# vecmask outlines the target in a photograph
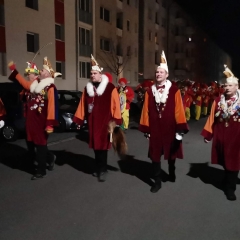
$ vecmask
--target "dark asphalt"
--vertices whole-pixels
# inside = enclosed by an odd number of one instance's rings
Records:
[[[85,132],[75,138],[75,134],[62,134],[60,138],[51,137],[50,149],[54,151],[57,156],[57,164],[55,170],[48,173],[46,179],[35,181],[30,181],[31,175],[24,165],[26,149],[22,140],[13,144],[7,143],[0,146],[1,155],[0,172],[0,240],[118,240],[240,240],[240,184],[236,192],[238,200],[234,202],[227,201],[222,190],[221,182],[223,175],[222,168],[209,164],[210,160],[211,145],[204,143],[200,133],[206,119],[202,119],[198,122],[190,122],[190,131],[183,139],[185,160],[179,160],[176,165],[177,183],[164,182],[161,190],[153,195],[150,190],[151,181],[148,176],[151,168],[150,162],[147,156],[148,143],[143,134],[136,130],[137,125],[132,125],[126,136],[129,148],[129,152],[126,160],[119,160],[118,156],[111,150],[109,154],[109,174],[105,183],[100,183],[91,175],[93,163],[93,151],[89,149],[85,140]],[[162,166],[164,172],[163,176],[166,180],[167,172],[167,163],[163,161]]]

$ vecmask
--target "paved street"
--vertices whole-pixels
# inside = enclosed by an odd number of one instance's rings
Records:
[[[48,173],[46,179],[35,181],[30,181],[31,175],[24,165],[24,155],[26,151],[24,140],[20,140],[14,143],[1,143],[0,184],[0,240],[124,240],[240,240],[240,184],[236,192],[238,200],[234,202],[227,201],[222,190],[221,183],[223,173],[222,168],[209,164],[210,158],[211,145],[205,144],[200,134],[206,119],[202,119],[198,122],[190,121],[190,132],[183,138],[185,159],[177,161],[176,168],[177,179],[176,183],[164,182],[161,190],[155,194],[150,193],[151,181],[149,177],[151,166],[149,159],[147,158],[148,142],[137,129],[137,125],[132,124],[126,136],[130,152],[125,160],[119,160],[118,156],[111,150],[109,154],[109,173],[106,183],[100,183],[91,175],[93,166],[93,151],[89,149],[85,139],[87,134],[83,132],[79,135],[75,133],[57,134],[52,135],[49,140],[49,147],[57,156],[57,162],[55,170]],[[164,180],[167,175],[167,162],[162,162]]]

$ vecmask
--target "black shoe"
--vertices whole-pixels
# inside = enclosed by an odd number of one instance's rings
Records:
[[[42,175],[44,174],[36,174],[32,176],[31,180],[36,180],[44,178],[46,175],[47,174]]]
[[[103,171],[105,172],[100,172],[100,174],[98,176],[98,181],[101,182],[105,182],[106,180],[107,171]]]
[[[156,181],[152,187],[151,187],[150,191],[153,193],[154,193],[158,192],[161,188],[161,181]]]
[[[226,191],[225,194],[227,198],[229,201],[233,201],[237,200],[237,198],[234,192],[235,191]]]
[[[54,169],[56,159],[56,155],[53,155],[53,159],[51,163],[49,163],[48,169],[49,171],[53,171]]]
[[[176,181],[175,168],[176,170],[175,166],[171,166],[170,164],[169,168],[169,172],[168,179],[169,182],[175,182]]]

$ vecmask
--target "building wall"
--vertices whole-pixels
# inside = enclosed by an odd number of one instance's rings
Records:
[[[89,77],[81,78],[79,73],[80,69],[79,62],[83,61],[89,64],[90,60],[90,53],[93,53],[105,71],[112,73],[116,84],[118,77],[126,77],[130,85],[135,86],[144,79],[155,79],[155,69],[159,63],[162,50],[166,53],[170,74],[169,79],[182,79],[189,78],[193,80],[206,82],[211,80],[220,81],[223,77],[222,73],[224,62],[231,68],[231,57],[218,47],[192,20],[174,1],[154,0],[145,1],[141,0],[130,0],[130,6],[126,0],[114,0],[110,1],[100,0],[91,0],[91,7],[92,21],[87,23],[80,20],[78,1],[72,0],[38,0],[38,11],[25,7],[25,0],[1,0],[0,4],[4,4],[5,20],[0,27],[1,36],[0,45],[0,82],[8,81],[9,71],[6,66],[9,61],[13,60],[17,65],[18,72],[23,73],[26,66],[26,61],[31,61],[35,54],[27,52],[27,45],[26,36],[27,32],[39,33],[39,49],[51,41],[52,44],[43,49],[36,57],[34,61],[41,70],[44,56],[47,56],[51,62],[54,69],[56,69],[56,60],[65,62],[64,78],[56,78],[55,82],[58,89],[75,89],[82,90],[88,81]],[[101,58],[112,58],[108,54],[104,54],[100,48],[100,37],[111,40],[116,50],[117,43],[122,46],[122,59],[126,59],[127,49],[131,47],[130,56],[125,67],[119,76],[114,75],[113,71]],[[79,53],[79,27],[85,28],[91,31],[91,47],[89,54]],[[55,40],[55,23],[61,23],[64,27],[64,39],[60,41]],[[110,10],[110,23],[100,19],[100,6]],[[122,13],[122,29],[117,28],[117,15]],[[131,22],[129,30],[127,30],[127,21]],[[156,22],[156,12],[159,16]],[[149,40],[150,31],[152,35]]]
[[[95,18],[96,26],[95,24],[96,39],[96,57],[98,61],[104,69],[104,71],[112,73],[115,84],[117,84],[117,78],[123,77],[127,78],[130,85],[138,85],[138,79],[137,75],[138,71],[138,6],[135,5],[135,1],[131,0],[129,6],[126,1],[122,2],[118,0],[110,1],[98,0],[100,1],[96,1]],[[122,56],[119,55],[123,65],[123,71],[117,76],[115,71],[113,65],[117,63],[116,59],[117,55],[117,45],[120,45],[122,49]],[[100,38],[105,38],[111,41],[111,48],[115,48],[108,53],[101,50],[100,45]],[[100,18],[100,6],[110,11],[110,22],[105,21]],[[116,23],[118,14],[122,14],[122,29],[116,27]],[[130,57],[127,57],[128,47],[132,48],[129,52]],[[127,21],[131,22],[130,23],[128,32],[127,28]],[[134,25],[137,24],[137,27]]]
[[[5,14],[6,48],[6,58],[8,62],[12,60],[16,63],[18,71],[23,74],[26,67],[26,61],[31,61],[35,54],[27,52],[27,45],[26,36],[27,32],[31,32],[39,34],[39,49],[51,41],[52,44],[43,49],[36,57],[34,61],[40,70],[42,67],[43,59],[46,55],[51,62],[54,70],[56,70],[56,54],[55,31],[55,17],[54,0],[44,1],[38,1],[38,10],[34,10],[25,6],[25,0],[13,1],[15,0],[5,1]],[[73,64],[76,62],[75,23],[75,15],[71,13],[75,11],[75,0],[67,0],[68,4],[64,4],[64,11],[66,16],[65,21],[65,43],[66,72],[65,75],[65,79],[60,78],[56,78],[55,83],[59,89],[76,89],[76,64]],[[8,77],[11,71],[7,70],[7,76],[0,76],[0,82],[8,81]],[[16,15],[16,9],[18,10]]]

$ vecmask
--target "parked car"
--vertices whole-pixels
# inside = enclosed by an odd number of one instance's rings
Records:
[[[63,132],[67,130],[76,130],[77,126],[72,120],[76,111],[78,106],[81,99],[82,93],[81,91],[65,90],[58,90],[59,113],[59,127],[56,129],[62,132]],[[87,124],[86,120],[83,127],[84,128],[86,128]]]
[[[24,103],[21,101],[19,93],[22,91],[22,87],[20,85],[13,83],[0,83],[0,97],[4,105],[6,112],[5,120],[4,118],[5,123],[4,127],[0,129],[0,133],[1,137],[8,141],[13,141],[17,139],[19,135],[24,133],[25,131],[25,126],[24,107]]]

